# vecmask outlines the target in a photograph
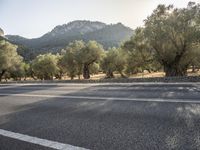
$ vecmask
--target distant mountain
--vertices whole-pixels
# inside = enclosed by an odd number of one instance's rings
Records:
[[[23,47],[25,47],[29,49],[36,54],[50,52],[58,52],[63,48],[70,42],[74,41],[75,40],[82,40],[84,41],[95,40],[100,43],[105,47],[103,48],[113,47],[113,46],[117,47],[124,41],[128,39],[132,36],[133,32],[132,28],[127,27],[122,24],[121,23],[108,25],[104,23],[100,22],[83,21],[77,20],[79,21],[74,21],[67,24],[59,25],[54,28],[51,32],[49,32],[38,38],[30,39],[25,38],[17,35],[6,35],[7,38],[12,42],[19,45],[23,45]]]
[[[107,25],[103,28],[99,30],[94,31],[96,32],[91,32],[87,34],[82,38],[87,41],[88,40],[95,40],[102,44],[105,48],[112,47],[119,47],[122,43],[123,42],[129,39],[133,34],[133,30],[127,27],[120,23],[116,24],[110,25]]]

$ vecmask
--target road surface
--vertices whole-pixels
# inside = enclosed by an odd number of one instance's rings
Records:
[[[0,85],[0,150],[42,150],[65,149],[73,150],[77,149],[106,150],[142,150],[146,149],[151,150],[169,150],[174,149],[178,150],[189,149],[200,149],[200,83],[136,83],[110,84],[106,83],[104,84],[18,84]]]

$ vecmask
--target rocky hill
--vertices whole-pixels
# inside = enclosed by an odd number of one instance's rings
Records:
[[[31,50],[31,53],[35,53],[36,55],[40,53],[53,52],[58,52],[63,48],[70,42],[74,41],[75,40],[82,40],[84,41],[95,40],[100,43],[105,47],[103,48],[114,47],[112,46],[118,47],[123,41],[128,40],[133,33],[133,31],[131,28],[127,27],[120,23],[116,24],[112,24],[108,25],[104,23],[100,22],[83,21],[77,20],[79,21],[74,21],[67,24],[59,25],[57,26],[51,31],[38,38],[30,39],[25,38],[17,35],[6,35],[7,38],[13,43],[18,44],[16,45],[21,45]]]

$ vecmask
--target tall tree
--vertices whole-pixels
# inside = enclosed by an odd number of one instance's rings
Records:
[[[72,47],[74,51],[74,55],[77,67],[77,74],[80,81],[80,76],[82,75],[83,71],[83,64],[82,53],[82,49],[86,48],[85,47],[85,43],[82,41],[75,41],[72,45]]]
[[[80,80],[80,75],[82,74],[83,62],[81,52],[84,47],[85,49],[85,43],[82,41],[75,41],[71,43],[66,47],[66,48],[62,50],[61,54],[61,58],[59,62],[59,65],[65,73],[66,71],[69,77],[70,76],[72,80],[77,74]]]
[[[155,57],[160,63],[162,65],[163,65],[166,76],[183,76],[187,74],[187,68],[190,66],[191,60],[190,56],[193,51],[195,45],[199,44],[200,38],[200,5],[190,2],[186,8],[179,9],[175,8],[171,5],[170,6],[160,5],[154,11],[152,15],[148,17],[145,21],[145,37],[147,38],[150,45],[156,54]]]
[[[75,59],[75,54],[73,50],[74,49],[68,48],[67,49],[65,55],[62,56],[61,60],[61,64],[64,64],[62,65],[66,70],[67,74],[71,79],[75,79],[74,78],[77,74],[77,63]]]
[[[82,48],[80,54],[83,65],[83,75],[84,79],[89,79],[90,77],[90,68],[89,70],[90,65],[91,65],[96,62],[100,61],[101,58],[104,50],[103,49],[102,45],[101,45],[95,41],[89,41],[83,49]]]
[[[125,67],[126,62],[125,57],[125,56],[122,51],[121,49],[114,48],[110,48],[106,53],[101,62],[101,67],[106,74],[106,77],[109,78],[113,78],[114,76],[114,71],[116,71],[121,74],[122,77],[125,77],[123,73],[123,71]]]

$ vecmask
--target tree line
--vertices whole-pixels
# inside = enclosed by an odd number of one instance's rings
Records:
[[[186,76],[188,68],[192,67],[194,70],[200,66],[200,5],[192,2],[190,2],[186,8],[175,8],[171,5],[167,6],[163,5],[159,5],[153,12],[144,22],[145,23],[143,27],[138,27],[135,31],[131,39],[125,42],[118,48],[115,47],[104,50],[103,46],[95,41],[83,42],[85,41],[75,41],[69,44],[58,54],[53,54],[49,53],[37,56],[36,58],[29,62],[24,62],[22,57],[17,54],[17,46],[4,39],[0,39],[0,80],[3,78],[7,79],[12,78],[19,81],[22,78],[31,77],[35,79],[47,80],[51,80],[55,78],[60,79],[66,75],[73,79],[77,76],[80,79],[82,75],[84,79],[89,79],[91,74],[95,74],[103,71],[106,75],[106,78],[113,78],[115,72],[119,73],[123,77],[127,77],[130,75],[140,72],[149,71],[147,72],[164,71],[167,76]]]

